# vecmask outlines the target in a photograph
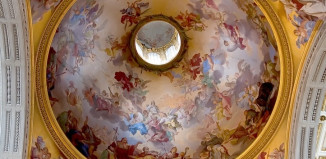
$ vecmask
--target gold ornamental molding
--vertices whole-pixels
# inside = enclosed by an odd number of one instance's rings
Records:
[[[38,49],[36,53],[36,66],[35,64],[36,72],[36,95],[37,101],[41,115],[46,127],[57,146],[60,150],[67,158],[72,159],[76,159],[85,158],[71,143],[66,136],[62,131],[56,120],[56,118],[52,110],[47,92],[46,75],[47,59],[49,50],[54,36],[57,28],[65,15],[72,6],[77,0],[63,0],[56,8],[47,25],[42,35]]]
[[[280,86],[276,103],[272,113],[265,127],[261,133],[257,138],[238,158],[252,159],[256,157],[270,142],[274,136],[278,129],[281,123],[285,117],[286,112],[287,112],[290,105],[290,100],[293,84],[294,79],[293,78],[293,62],[289,46],[290,44],[283,25],[275,11],[268,0],[254,0],[263,13],[266,17],[268,21],[272,28],[275,37],[277,42],[278,52],[279,52],[281,69]]]
[[[317,46],[319,42],[322,35],[318,32],[322,27],[323,23],[320,19],[316,24],[314,29],[306,45],[307,46],[304,51],[301,59],[299,67],[297,70],[297,72],[294,83],[293,92],[291,96],[291,102],[289,108],[289,113],[288,117],[287,128],[288,132],[286,138],[286,147],[285,156],[290,157],[291,157],[290,151],[290,144],[292,144],[291,138],[291,134],[294,130],[293,131],[294,120],[298,119],[300,118],[296,116],[299,116],[297,108],[295,107],[297,100],[296,101],[296,96],[302,92],[303,90],[299,88],[300,86],[300,81],[302,86],[301,78],[307,75],[308,65],[306,65],[306,61],[310,61],[312,57],[312,54],[309,54],[310,50],[315,50],[316,44]]]
[[[287,36],[286,36],[284,27],[276,13],[268,1],[269,0],[254,0],[266,17],[271,26],[276,39],[280,58],[281,69],[280,86],[276,103],[273,111],[265,127],[261,133],[257,138],[238,158],[252,159],[256,157],[272,139],[275,133],[279,127],[289,107],[292,88],[293,86],[293,63],[291,55]],[[36,96],[41,115],[46,127],[57,146],[64,154],[68,158],[85,158],[71,143],[61,129],[52,110],[47,92],[46,75],[47,60],[48,54],[55,32],[64,16],[77,0],[62,0],[62,2],[58,5],[48,23],[43,33],[36,55],[36,66],[35,64],[36,72]]]

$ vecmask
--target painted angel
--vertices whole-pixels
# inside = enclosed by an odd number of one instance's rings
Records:
[[[304,16],[297,16],[295,14],[293,20],[291,20],[292,24],[297,27],[296,28],[294,31],[294,33],[297,37],[297,39],[296,44],[299,49],[301,45],[306,43],[308,41],[313,30],[316,22],[315,21],[311,21],[307,18]]]
[[[227,35],[229,39],[230,40],[224,40],[224,44],[227,48],[227,51],[232,52],[239,48],[239,49],[243,50],[247,47],[244,44],[244,38],[240,36],[240,34],[238,26],[235,25],[235,26],[227,24],[228,23],[223,23],[223,25],[222,27],[224,31]]]
[[[121,18],[121,23],[124,24],[125,24],[125,29],[127,26],[129,22],[129,26],[131,26],[138,23],[140,19],[140,15],[144,13],[144,12],[148,10],[142,11],[142,8],[148,8],[149,4],[147,1],[147,3],[141,2],[143,0],[136,0],[136,1],[132,3],[128,2],[127,1],[128,7],[119,11],[123,14]]]

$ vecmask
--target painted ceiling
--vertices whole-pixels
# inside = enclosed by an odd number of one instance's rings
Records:
[[[148,48],[157,48],[162,47],[170,42],[175,32],[175,28],[170,24],[166,22],[160,21],[154,21],[145,25],[141,28],[137,34],[139,40]]]
[[[56,33],[51,46],[48,59],[47,76],[48,92],[53,111],[62,130],[74,146],[86,157],[95,158],[115,156],[120,159],[149,157],[168,158],[184,157],[189,158],[234,158],[241,154],[257,137],[266,124],[273,109],[277,97],[280,73],[279,61],[276,43],[269,25],[265,17],[254,2],[250,0],[241,1],[237,0],[228,1],[216,0],[158,0],[154,1],[138,0],[134,1],[112,0],[79,0],[65,16]],[[142,69],[132,58],[128,44],[131,31],[145,16],[162,14],[176,20],[183,28],[188,38],[188,49],[183,59],[178,66],[164,72],[156,72]]]

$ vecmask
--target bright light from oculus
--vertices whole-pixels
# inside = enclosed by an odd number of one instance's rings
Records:
[[[168,63],[172,61],[178,54],[180,50],[181,46],[181,40],[180,35],[178,31],[174,26],[167,22],[159,20],[149,22],[141,27],[138,32],[135,39],[135,47],[138,55],[146,62],[153,65],[163,65]]]

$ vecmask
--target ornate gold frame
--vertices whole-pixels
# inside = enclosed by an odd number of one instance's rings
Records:
[[[280,58],[281,70],[280,85],[279,89],[278,96],[274,109],[266,125],[261,133],[251,145],[247,148],[245,152],[241,154],[238,158],[245,158],[251,159],[256,157],[268,144],[270,142],[277,131],[282,121],[282,120],[286,118],[286,114],[290,105],[292,89],[294,80],[293,63],[292,56],[290,50],[290,44],[283,25],[280,20],[280,19],[272,7],[268,0],[254,0],[263,13],[266,17],[270,25],[271,26],[277,42],[278,50]]]
[[[279,127],[289,107],[292,88],[293,86],[293,64],[288,41],[288,37],[286,36],[285,31],[279,18],[267,0],[255,0],[255,1],[266,17],[273,30],[276,39],[280,57],[281,69],[280,89],[274,110],[267,124],[261,133],[257,138],[238,158],[244,158],[251,159],[256,157],[271,140],[274,134]],[[36,71],[36,96],[38,105],[44,122],[50,134],[60,150],[69,158],[85,158],[71,143],[60,128],[53,113],[47,93],[46,76],[47,57],[55,32],[63,17],[72,6],[76,0],[63,0],[55,10],[47,26],[44,31],[36,54],[37,58],[35,67]]]
[[[142,20],[133,28],[131,37],[129,43],[130,50],[134,59],[139,65],[147,70],[162,71],[164,71],[170,68],[177,66],[180,61],[182,60],[183,56],[187,50],[187,37],[183,29],[179,24],[179,23],[172,18],[162,15],[151,15]],[[163,21],[168,23],[175,27],[180,36],[181,42],[180,50],[179,51],[177,56],[170,62],[163,65],[154,65],[147,62],[140,57],[136,50],[135,42],[137,35],[138,31],[146,24],[153,21]]]
[[[36,94],[37,102],[43,121],[49,132],[54,141],[60,150],[67,158],[72,159],[78,159],[85,158],[72,144],[61,129],[52,111],[51,105],[48,97],[46,79],[47,59],[49,50],[54,36],[57,29],[63,18],[68,11],[77,0],[62,0],[55,10],[48,23],[44,31],[37,50],[36,55],[36,62],[35,67],[36,73],[35,78],[36,76]]]

